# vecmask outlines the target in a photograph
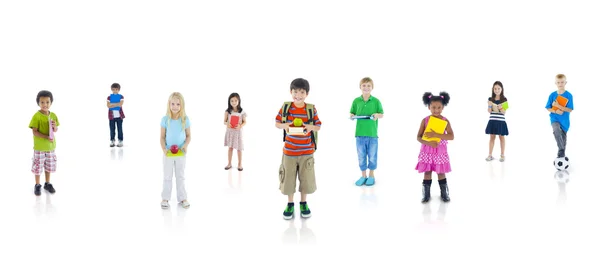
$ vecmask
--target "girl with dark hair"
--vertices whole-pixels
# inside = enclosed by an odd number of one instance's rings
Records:
[[[492,92],[492,96],[488,98],[488,113],[490,113],[490,118],[486,128],[485,133],[490,135],[489,146],[489,154],[485,161],[491,161],[495,159],[492,154],[496,137],[498,134],[500,141],[501,151],[500,160],[502,163],[505,159],[504,153],[505,151],[505,136],[509,134],[505,118],[506,109],[504,109],[503,104],[508,101],[504,95],[504,89],[502,84],[500,81],[496,81],[493,85]]]
[[[242,162],[243,141],[242,134],[242,128],[246,123],[246,115],[241,106],[241,100],[238,93],[231,93],[228,99],[228,107],[224,114],[224,124],[227,128],[225,134],[224,145],[228,147],[228,163],[224,170],[230,170],[232,166],[231,164],[233,151],[236,148],[238,157],[238,170],[243,171]]]
[[[430,199],[430,189],[432,181],[432,171],[437,174],[439,184],[441,192],[441,199],[445,202],[450,202],[449,191],[445,174],[451,171],[450,161],[447,151],[447,140],[454,140],[454,134],[450,123],[447,118],[441,115],[443,109],[448,103],[450,99],[449,94],[445,92],[441,92],[439,96],[434,96],[431,92],[427,92],[422,96],[423,103],[431,110],[431,115],[424,118],[421,123],[417,137],[418,142],[421,143],[421,148],[416,169],[420,173],[424,172],[424,176],[422,192],[423,195],[421,203],[427,203]],[[444,132],[424,132],[428,127],[429,120],[433,118],[444,120],[447,124]],[[434,141],[424,140],[423,137],[432,138],[439,138],[439,141]]]

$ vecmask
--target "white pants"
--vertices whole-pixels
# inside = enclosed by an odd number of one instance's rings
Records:
[[[175,172],[177,193],[177,201],[180,202],[187,199],[187,194],[185,188],[185,180],[184,173],[186,162],[186,156],[175,157],[171,157],[163,156],[163,161],[164,175],[162,197],[163,200],[170,200],[172,190],[173,172]]]

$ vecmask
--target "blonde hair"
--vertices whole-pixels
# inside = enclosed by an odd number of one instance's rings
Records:
[[[566,81],[566,76],[563,74],[557,74],[555,78],[558,79],[565,79]]]
[[[372,79],[369,77],[366,77],[362,78],[360,82],[359,87],[364,83],[371,83],[372,87],[373,88],[374,88],[374,84]]]
[[[187,118],[185,111],[185,102],[182,94],[178,92],[173,92],[169,97],[169,99],[167,105],[167,114],[166,114],[170,119],[167,120],[167,126],[168,128],[171,119],[174,119],[174,115],[171,110],[170,105],[171,101],[175,100],[173,99],[177,99],[179,100],[181,105],[179,113],[179,117],[181,117],[182,121],[182,130],[185,130],[186,126],[186,116]]]

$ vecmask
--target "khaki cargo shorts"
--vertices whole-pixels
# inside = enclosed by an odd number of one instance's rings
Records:
[[[316,183],[314,167],[314,160],[313,155],[299,156],[292,156],[282,155],[282,162],[279,169],[280,191],[285,195],[293,195],[296,191],[296,178],[297,176],[300,182],[299,191],[302,193],[311,194],[316,191]]]

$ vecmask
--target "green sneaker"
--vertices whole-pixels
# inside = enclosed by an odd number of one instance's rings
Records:
[[[306,202],[300,202],[301,217],[306,218],[312,217],[311,216],[311,212]]]
[[[288,203],[285,210],[284,210],[283,214],[283,218],[287,220],[292,219],[294,216],[294,203]]]

